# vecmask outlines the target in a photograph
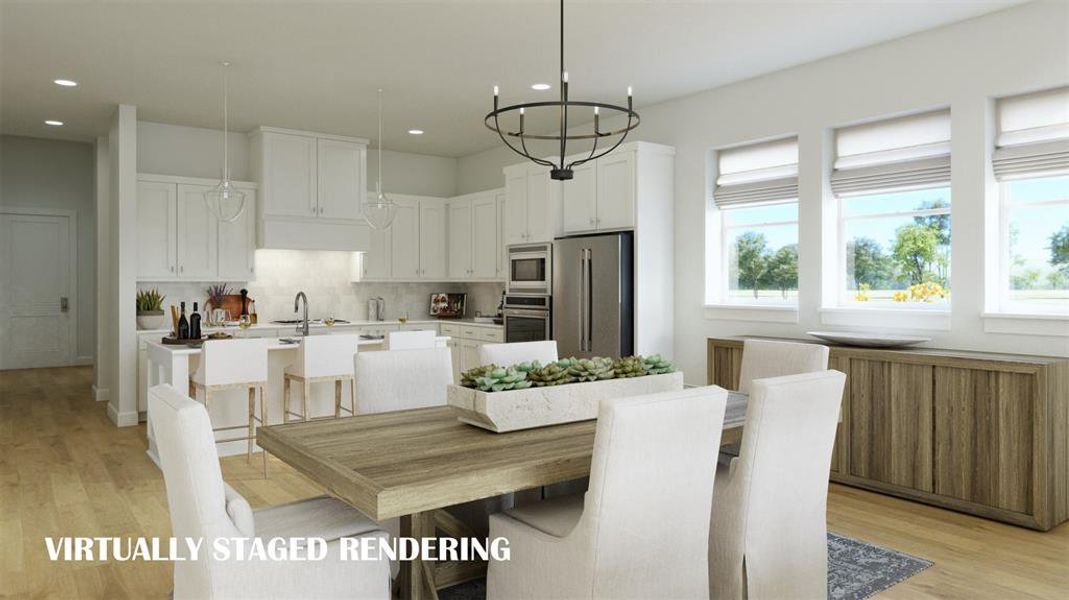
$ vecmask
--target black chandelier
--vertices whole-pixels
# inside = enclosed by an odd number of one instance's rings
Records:
[[[631,131],[639,125],[640,117],[633,109],[632,88],[627,88],[627,107],[597,102],[570,100],[568,94],[568,75],[564,65],[564,0],[560,2],[560,101],[533,102],[499,107],[499,88],[495,85],[493,91],[493,110],[484,117],[486,127],[497,133],[508,148],[535,163],[550,167],[550,177],[555,180],[569,180],[573,178],[573,168],[608,154],[620,145]],[[525,130],[525,114],[527,110],[555,109],[559,110],[559,134],[531,134]],[[588,133],[568,134],[569,110],[575,107],[593,108],[593,131]],[[554,141],[559,143],[559,163],[532,155],[527,146],[528,140]],[[627,126],[614,130],[604,131],[600,129],[600,110],[627,115]],[[592,140],[592,146],[588,155],[568,163],[565,162],[568,141]],[[501,115],[518,111],[518,128],[514,130],[503,128],[500,119]],[[601,139],[620,136],[611,146],[598,153],[598,144]],[[510,142],[510,138],[518,139],[519,147]]]

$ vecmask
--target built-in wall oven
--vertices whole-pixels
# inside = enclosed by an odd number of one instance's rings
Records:
[[[506,293],[503,306],[505,341],[509,343],[520,342],[543,341],[552,339],[551,297],[546,294],[520,294]]]
[[[538,243],[536,244],[524,244],[509,246],[508,251],[508,278],[506,288],[509,293],[536,295],[548,295],[552,293],[552,243]]]

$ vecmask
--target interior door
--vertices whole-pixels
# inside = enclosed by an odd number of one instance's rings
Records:
[[[447,268],[446,225],[446,207],[444,201],[438,200],[422,200],[418,203],[420,207],[419,228],[419,263],[420,277],[424,279],[442,280],[446,278]]]
[[[453,279],[468,279],[471,275],[473,238],[472,231],[472,201],[468,199],[450,201],[448,210],[449,234],[448,244],[449,250],[449,265],[448,276]]]
[[[138,280],[155,280],[172,279],[177,277],[176,244],[177,188],[176,184],[148,181],[139,181],[137,187],[137,234],[138,244],[137,265]]]
[[[472,241],[473,253],[471,261],[472,277],[479,279],[492,279],[498,276],[499,263],[498,250],[500,246],[500,231],[498,225],[497,202],[494,194],[489,193],[476,197],[472,202]]]
[[[74,321],[72,317],[74,282],[70,219],[66,216],[0,213],[0,369],[64,366],[70,363]]]
[[[361,193],[364,189],[363,170],[366,149],[362,145],[339,140],[317,139],[318,192],[318,216],[329,218],[356,219],[360,216]]]
[[[575,168],[573,180],[561,183],[562,203],[562,226],[565,233],[576,233],[597,230],[596,213],[596,161],[592,161]]]
[[[201,185],[179,184],[178,189],[177,265],[179,278],[203,281],[217,276],[217,257],[218,245],[217,228],[218,220],[210,213],[203,194],[211,188]]]
[[[391,255],[391,278],[408,281],[419,278],[419,244],[420,240],[419,229],[419,203],[417,199],[395,197],[394,201],[397,205],[395,217],[390,227]]]

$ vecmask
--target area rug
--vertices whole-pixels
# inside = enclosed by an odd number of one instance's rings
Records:
[[[828,599],[833,600],[864,600],[907,579],[932,565],[930,561],[832,533],[828,533]],[[481,579],[438,591],[440,600],[484,600],[486,596],[486,581]]]

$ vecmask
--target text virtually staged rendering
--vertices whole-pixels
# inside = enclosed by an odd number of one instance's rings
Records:
[[[0,1],[0,598],[67,599],[667,600],[1062,599],[1069,597],[1069,0],[528,0]]]

